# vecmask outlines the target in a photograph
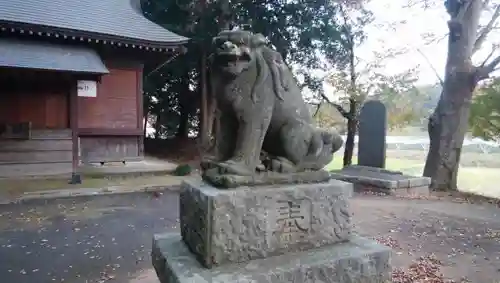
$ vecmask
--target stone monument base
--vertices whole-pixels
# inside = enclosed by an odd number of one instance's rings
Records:
[[[380,283],[391,282],[390,249],[371,240],[355,236],[348,241],[305,251],[297,252],[239,263],[225,265],[209,269],[203,267],[182,241],[178,233],[156,234],[153,239],[153,245],[152,256],[153,264],[161,283],[272,283],[305,283],[322,282],[341,283],[346,282],[369,283]]]
[[[203,182],[184,181],[180,195],[180,228],[183,242],[205,267],[210,268],[224,264],[245,262],[254,259],[265,258],[342,242],[350,239],[352,229],[351,214],[348,209],[348,199],[352,194],[352,184],[336,180],[323,183],[250,187],[242,187],[230,190],[221,190]]]
[[[334,179],[353,183],[355,192],[374,192],[403,197],[415,197],[428,196],[430,192],[429,187],[431,180],[427,177],[405,175],[401,172],[366,166],[353,165],[344,168],[340,170],[332,171],[330,176]]]

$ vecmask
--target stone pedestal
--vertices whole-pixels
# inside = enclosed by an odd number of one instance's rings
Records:
[[[358,192],[368,192],[366,191],[381,193],[398,196],[429,196],[429,187],[431,180],[427,177],[405,175],[401,172],[366,166],[353,165],[344,168],[340,170],[332,171],[331,176],[334,179],[350,182],[354,184],[354,190]]]
[[[153,264],[161,283],[276,283],[311,283],[315,282],[344,283],[350,282],[369,283],[383,283],[390,282],[390,253],[388,248],[379,245],[372,241],[354,236],[350,241],[300,252],[295,252],[263,259],[259,259],[237,264],[230,264],[208,269],[204,268],[192,255],[186,246],[181,244],[181,235],[169,233],[167,234],[155,235],[153,242]]]
[[[173,234],[155,235],[153,242],[153,264],[162,283],[241,282],[292,282],[296,283],[309,282],[387,282],[390,277],[390,250],[371,241],[353,236],[351,218],[348,208],[347,198],[352,195],[352,184],[336,180],[325,183],[267,186],[257,187],[243,187],[231,190],[221,190],[201,182],[191,181],[183,183],[180,200],[181,235]]]

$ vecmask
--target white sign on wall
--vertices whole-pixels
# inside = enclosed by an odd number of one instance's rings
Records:
[[[97,95],[97,83],[96,81],[84,80],[80,80],[78,81],[77,82],[77,93],[79,97],[96,97]]]

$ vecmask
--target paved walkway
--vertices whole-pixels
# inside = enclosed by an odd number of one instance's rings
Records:
[[[178,230],[178,195],[174,192],[166,192],[157,198],[152,193],[144,193],[31,201],[25,204],[12,204],[0,206],[0,277],[3,282],[41,283],[58,282],[87,283],[107,282],[126,283],[159,283],[151,267],[150,252],[152,233]],[[393,199],[369,196],[356,196],[351,202],[355,223],[361,233],[369,236],[392,237],[401,247],[394,249],[394,267],[404,267],[420,255],[435,253],[443,262],[445,275],[459,280],[462,276],[475,283],[495,283],[494,279],[500,278],[500,209],[495,207],[434,201]]]
[[[29,204],[0,206],[0,277],[3,282],[42,283],[55,282],[89,283],[100,282],[138,282],[134,278],[141,276],[141,271],[151,268],[150,251],[152,233],[177,229],[177,194],[167,193],[157,199],[150,194],[142,193],[140,194],[118,195],[42,201],[33,201]]]
[[[90,196],[131,193],[138,192],[146,192],[172,190],[178,189],[183,181],[187,179],[200,179],[199,175],[195,174],[191,176],[174,176],[170,175],[154,176],[144,176],[140,177],[119,179],[94,178],[87,178],[83,180],[82,184],[72,185],[68,185],[66,179],[44,180],[38,180],[34,179],[24,180],[0,180],[0,204],[5,204],[9,203],[35,199],[42,199],[61,198],[81,196]]]

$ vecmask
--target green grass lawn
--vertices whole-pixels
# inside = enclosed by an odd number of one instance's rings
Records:
[[[500,168],[468,167],[461,167],[459,170],[458,184],[461,191],[482,195],[490,197],[500,198]],[[415,160],[392,158],[386,158],[386,169],[401,171],[405,174],[418,176],[422,175],[424,164],[424,160]],[[331,163],[326,166],[326,170],[336,170],[342,168],[342,156],[336,155]],[[357,158],[353,157],[353,164],[357,164]]]

